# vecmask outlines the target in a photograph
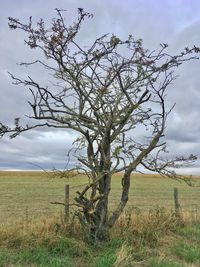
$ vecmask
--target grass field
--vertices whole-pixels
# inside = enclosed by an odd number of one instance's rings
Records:
[[[111,231],[111,240],[103,243],[99,246],[92,245],[88,243],[85,233],[81,229],[77,221],[70,221],[68,225],[60,225],[59,229],[55,227],[58,221],[54,218],[48,219],[44,217],[43,218],[33,219],[27,223],[22,221],[12,221],[12,223],[6,223],[0,224],[0,266],[3,267],[101,267],[200,267],[200,221],[192,221],[187,218],[179,219],[175,217],[169,212],[158,209],[150,212],[128,213],[122,216]]]
[[[133,174],[128,206],[126,211],[111,231],[111,240],[104,243],[97,247],[87,243],[87,237],[77,221],[69,221],[68,225],[62,224],[60,218],[61,206],[51,205],[50,201],[64,201],[64,184],[70,184],[70,196],[72,202],[76,191],[88,181],[83,175],[69,180],[52,177],[43,173],[22,172],[18,173],[0,172],[0,267],[128,267],[200,267],[200,219],[199,215],[200,201],[199,187],[189,187],[185,184],[162,178],[158,176]],[[112,192],[110,198],[110,210],[116,204],[120,197],[120,191],[121,185],[120,176],[114,176],[112,183]],[[179,188],[179,198],[182,208],[189,212],[183,212],[181,217],[176,218],[169,209],[173,209],[173,187]],[[197,184],[200,180],[197,176],[195,180]],[[166,206],[166,210],[157,208]],[[188,210],[195,210],[194,214]]]
[[[59,214],[63,206],[52,205],[50,202],[58,201],[63,202],[64,196],[64,184],[70,184],[70,198],[72,203],[76,191],[82,188],[83,184],[87,183],[86,177],[82,176],[74,177],[70,179],[52,178],[51,174],[32,172],[0,172],[0,221],[10,218],[21,218],[26,216],[33,217],[43,215]],[[173,188],[176,187],[179,189],[179,199],[183,210],[192,210],[194,211],[200,208],[200,200],[199,187],[190,187],[183,182],[182,183],[155,175],[147,175],[135,174],[132,178],[129,201],[127,205],[127,209],[132,209],[136,208],[147,209],[155,208],[157,206],[173,209]],[[120,198],[121,188],[121,178],[120,175],[113,177],[112,184],[112,188],[110,198],[110,209],[117,204]],[[200,182],[200,180],[197,176],[194,180]]]

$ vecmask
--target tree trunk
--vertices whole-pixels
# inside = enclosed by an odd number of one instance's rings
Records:
[[[99,182],[99,193],[103,196],[99,201],[96,206],[95,215],[96,213],[95,220],[94,231],[93,236],[94,234],[94,239],[95,243],[96,243],[100,242],[109,238],[108,233],[108,224],[107,226],[108,218],[108,198],[110,190],[111,182],[111,178],[110,174],[106,174]]]
[[[122,191],[121,200],[119,204],[115,210],[112,214],[108,221],[108,225],[110,229],[115,223],[116,222],[123,211],[128,201],[129,192],[130,184],[130,180],[132,169],[130,169],[126,171],[122,179]]]
[[[94,233],[91,233],[95,236],[93,237],[96,244],[104,240],[108,239],[108,229],[107,225],[108,209],[108,199],[109,198],[105,197],[103,199],[99,201],[96,212],[96,218],[94,230]]]
[[[115,211],[112,214],[110,218],[108,218],[108,197],[110,189],[111,177],[107,174],[104,180],[104,184],[105,188],[104,189],[107,193],[98,203],[96,207],[96,219],[93,231],[91,234],[93,239],[95,243],[98,243],[107,239],[109,239],[109,230],[115,223],[123,211],[128,201],[129,190],[130,186],[130,180],[132,169],[126,171],[123,177],[122,190],[121,200]]]
[[[111,176],[110,171],[111,163],[110,158],[111,160],[110,153],[110,127],[108,127],[101,147],[101,156],[99,169],[100,173],[100,176],[102,173],[103,177],[99,180],[98,188],[99,194],[103,197],[101,197],[96,205],[95,210],[95,215],[94,228],[92,233],[91,233],[93,236],[95,244],[96,243],[100,242],[109,238],[108,233],[108,197],[110,192],[111,186]]]

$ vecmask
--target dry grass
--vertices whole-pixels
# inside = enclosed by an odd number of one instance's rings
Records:
[[[41,218],[36,220],[36,219],[26,223],[25,222],[21,220],[17,220],[14,222],[7,222],[0,224],[0,233],[1,247],[12,248],[19,248],[32,247],[33,243],[40,243],[45,239],[49,237],[52,239],[54,238],[55,234],[53,235],[54,224],[55,225],[57,221],[56,218],[51,218],[53,219],[47,218]]]
[[[152,210],[147,211],[131,212],[132,213],[127,212],[121,215],[117,222],[112,230],[111,234],[113,238],[118,237],[122,238],[133,244],[137,247],[142,245],[145,246],[147,245],[151,247],[157,246],[162,236],[166,240],[166,236],[170,235],[170,233],[176,231],[177,227],[186,227],[196,224],[200,224],[200,212],[196,213],[192,212],[180,212],[179,216],[177,216],[170,210],[157,208]]]
[[[62,206],[52,205],[49,203],[53,201],[63,202],[64,196],[64,184],[70,184],[70,198],[72,203],[76,192],[76,191],[82,189],[84,184],[88,182],[86,176],[76,176],[70,179],[53,178],[52,173],[36,172],[0,172],[0,222],[6,221],[9,218],[25,220],[43,216],[47,217],[58,216],[63,208]],[[183,210],[198,210],[200,207],[200,199],[199,188],[195,187],[190,187],[185,184],[163,178],[157,175],[149,175],[133,174],[131,184],[129,201],[127,205],[127,210],[131,210],[135,208],[145,210],[154,208],[157,206],[172,209],[174,205],[173,200],[173,187],[178,187],[180,202]],[[120,174],[112,178],[112,188],[110,198],[110,210],[120,201],[121,193],[121,179]],[[195,181],[200,181],[196,177]]]
[[[195,215],[188,212],[183,212],[180,217],[177,218],[170,210],[162,209],[156,209],[151,211],[131,212],[132,213],[127,212],[122,214],[111,231],[111,238],[121,238],[125,240],[128,240],[136,245],[140,245],[145,242],[154,246],[162,235],[166,235],[170,232],[176,229],[177,225],[191,225],[195,223],[200,223],[200,215],[199,213]],[[28,221],[21,220],[21,219],[13,221],[12,219],[6,221],[0,224],[0,246],[7,247],[30,247],[34,244],[40,244],[47,239],[54,241],[60,235],[72,236],[77,239],[84,240],[84,234],[78,220],[71,218],[68,224],[63,223],[63,219],[62,216],[58,217],[54,216],[52,217],[40,217],[32,219]]]
[[[130,266],[130,265],[132,261],[132,252],[129,246],[124,243],[123,243],[121,247],[118,250],[116,254],[117,256],[115,261],[113,265],[113,267],[119,267],[126,266]]]
[[[20,220],[12,221],[8,221],[0,224],[0,248],[15,249],[15,248],[19,249],[23,248],[31,248],[36,246],[40,246],[42,244],[48,239],[48,245],[52,244],[58,240],[62,236],[73,236],[73,238],[83,240],[83,235],[80,224],[75,219],[67,224],[62,224],[61,218],[57,217],[46,218],[45,216],[40,218],[36,218],[31,220],[27,222]]]
[[[24,264],[18,266],[64,266],[103,267],[107,266],[111,267],[144,266],[148,267],[163,266],[168,266],[162,264],[180,261],[177,257],[179,250],[182,254],[182,245],[178,246],[183,237],[180,233],[184,233],[185,237],[184,242],[189,238],[195,238],[190,232],[195,230],[197,233],[197,228],[193,229],[194,223],[200,223],[200,218],[190,216],[189,212],[181,214],[181,217],[175,217],[170,210],[162,209],[157,209],[149,211],[141,211],[127,212],[121,216],[114,227],[111,231],[111,242],[104,243],[102,247],[94,247],[84,242],[84,234],[77,220],[70,221],[67,225],[63,224],[61,217],[54,217],[48,218],[44,217],[32,219],[28,221],[19,220],[13,221],[9,221],[0,224],[0,256],[4,250],[7,256],[0,260],[0,266],[16,266],[11,264],[14,260]],[[66,254],[70,261],[75,263],[71,265],[59,265],[59,260],[66,260]],[[196,240],[200,240],[196,238],[193,245],[196,250]],[[175,243],[177,252],[173,249]],[[187,266],[183,260],[182,266]],[[180,266],[175,264],[170,266]],[[196,262],[199,256],[195,258]],[[173,250],[173,255],[170,254]],[[51,261],[54,262],[49,265]],[[190,252],[188,247],[188,253]]]

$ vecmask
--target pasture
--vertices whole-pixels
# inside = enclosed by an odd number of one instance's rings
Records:
[[[0,221],[7,220],[8,218],[15,219],[26,217],[30,218],[42,215],[48,216],[55,215],[59,215],[63,208],[62,206],[49,204],[53,201],[63,202],[64,196],[64,184],[70,184],[70,200],[73,204],[73,199],[76,195],[76,191],[81,189],[88,181],[85,176],[76,176],[70,179],[64,178],[53,177],[51,173],[37,172],[0,172]],[[174,209],[173,196],[173,188],[176,187],[179,189],[179,199],[182,209],[188,211],[194,211],[200,209],[200,200],[199,187],[191,187],[184,183],[161,177],[157,175],[152,175],[148,174],[144,175],[136,173],[132,177],[129,200],[127,205],[127,209],[132,210],[137,208],[144,210],[151,209],[157,207],[164,207],[168,209]],[[110,209],[120,201],[121,186],[121,178],[119,174],[112,178],[112,187],[110,197]],[[199,177],[194,178],[198,185],[200,181]]]

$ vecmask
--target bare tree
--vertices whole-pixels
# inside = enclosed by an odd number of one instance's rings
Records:
[[[79,29],[84,20],[93,16],[80,8],[78,12],[78,19],[71,26],[67,26],[62,11],[56,8],[57,18],[52,20],[51,28],[46,28],[42,18],[34,28],[31,17],[26,25],[17,19],[9,18],[9,25],[11,29],[20,29],[28,34],[25,44],[30,48],[42,51],[44,57],[32,62],[21,63],[21,65],[31,66],[37,64],[43,66],[52,76],[54,83],[45,87],[29,76],[25,79],[18,78],[11,74],[14,84],[28,86],[33,100],[29,102],[32,112],[31,118],[36,122],[31,125],[21,126],[18,117],[13,128],[0,123],[0,135],[10,133],[11,138],[15,137],[21,133],[39,127],[47,127],[71,129],[81,134],[76,141],[76,156],[79,163],[77,170],[84,172],[89,178],[89,182],[82,191],[78,191],[75,200],[80,210],[80,218],[88,227],[91,237],[96,242],[106,239],[108,229],[112,227],[122,212],[128,200],[131,174],[138,170],[139,166],[175,179],[186,179],[175,174],[174,168],[193,162],[197,157],[193,155],[172,159],[162,156],[166,149],[166,144],[163,140],[168,115],[173,107],[166,107],[166,89],[176,77],[173,72],[184,62],[196,58],[195,54],[200,52],[198,47],[185,48],[182,53],[173,56],[167,53],[167,44],[161,44],[158,52],[148,50],[143,48],[142,40],[135,40],[131,34],[124,42],[114,35],[104,35],[97,39],[89,46],[83,46],[78,40]],[[112,213],[108,215],[108,199],[111,188],[111,179],[118,172],[122,177],[121,198]]]

